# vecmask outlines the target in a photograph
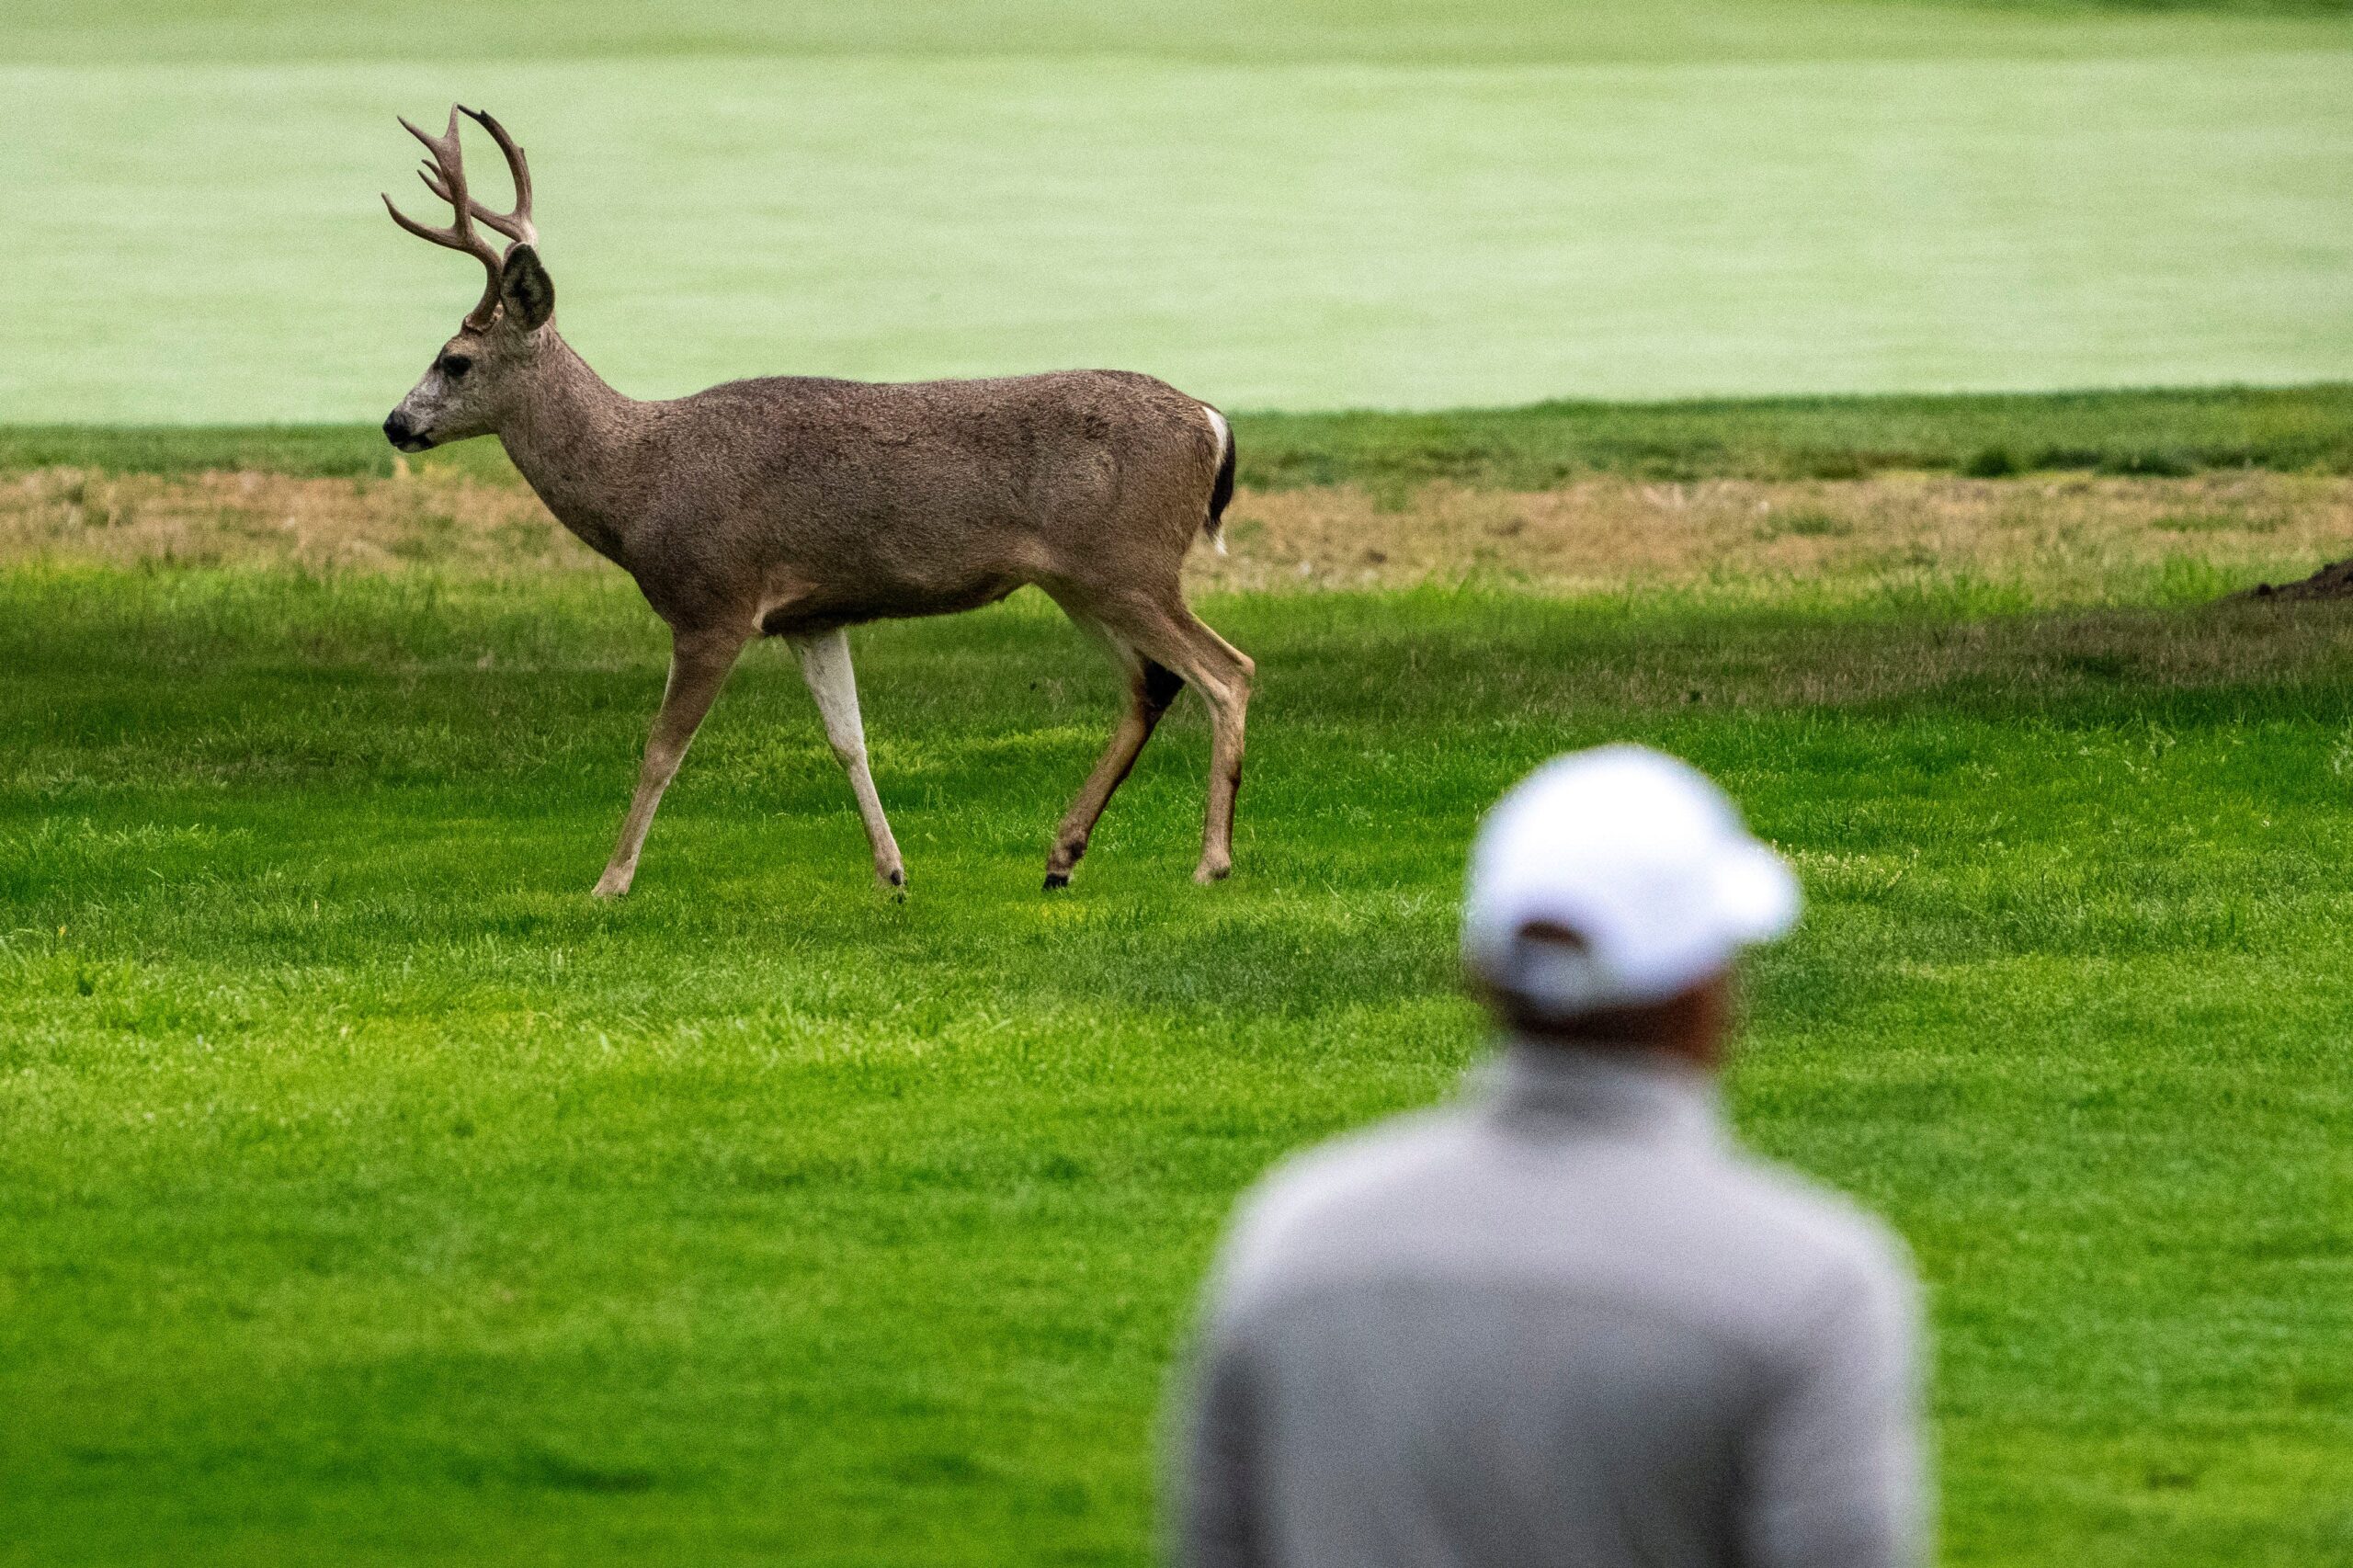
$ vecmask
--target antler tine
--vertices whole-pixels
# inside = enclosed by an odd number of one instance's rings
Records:
[[[469,326],[478,329],[488,324],[498,303],[503,261],[494,247],[473,229],[474,205],[469,197],[463,169],[456,105],[452,107],[446,133],[437,139],[402,117],[399,122],[432,153],[432,168],[419,168],[420,178],[433,193],[450,203],[454,216],[450,226],[439,230],[415,222],[399,210],[385,193],[382,198],[389,212],[404,229],[429,242],[470,254],[483,264],[488,276],[483,299],[465,319]]]
[[[528,216],[493,211],[478,199],[469,199],[468,208],[472,218],[518,243],[536,243],[536,233]],[[433,176],[427,175],[427,186],[444,201],[450,200],[449,190]]]
[[[472,204],[472,214],[515,242],[537,244],[532,212],[533,190],[526,153],[496,119],[489,113],[460,107],[460,111],[482,126],[493,137],[506,161],[515,193],[515,206],[509,213],[494,214],[477,203]]]

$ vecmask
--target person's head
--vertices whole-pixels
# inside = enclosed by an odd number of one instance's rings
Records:
[[[1710,779],[1679,761],[1639,745],[1614,745],[1556,758],[1517,786],[1486,817],[1474,846],[1465,902],[1462,949],[1471,983],[1504,1028],[1523,1038],[1565,1046],[1652,1049],[1712,1066],[1720,1060],[1736,1018],[1733,971],[1742,949],[1782,935],[1796,919],[1801,898],[1795,878],[1778,854],[1748,834],[1734,805]]]

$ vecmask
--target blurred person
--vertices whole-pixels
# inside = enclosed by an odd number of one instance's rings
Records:
[[[1462,928],[1466,968],[1502,1039],[1457,1105],[1401,1119],[1294,1158],[1245,1199],[1215,1269],[1193,1362],[1171,1522],[1176,1557],[1189,1568],[1574,1565],[1578,1568],[1882,1568],[1923,1561],[1928,1527],[1917,1399],[1915,1282],[1901,1244],[1852,1205],[1741,1152],[1727,1133],[1714,1085],[1737,1023],[1733,970],[1742,948],[1783,935],[1800,908],[1796,880],[1705,776],[1657,752],[1618,745],[1556,759],[1515,789],[1484,822],[1472,856]]]

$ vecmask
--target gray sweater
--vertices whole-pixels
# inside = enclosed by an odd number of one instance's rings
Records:
[[[1914,1282],[1900,1243],[1853,1206],[1740,1153],[1725,1136],[1710,1081],[1651,1055],[1513,1046],[1459,1106],[1400,1119],[1294,1159],[1247,1198],[1220,1259],[1196,1353],[1172,1518],[1177,1558],[1194,1568],[1883,1568],[1922,1561],[1927,1532],[1915,1385]]]

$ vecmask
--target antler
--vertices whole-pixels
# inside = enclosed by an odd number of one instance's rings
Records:
[[[532,219],[532,187],[526,154],[496,119],[488,113],[455,106],[457,111],[476,121],[487,131],[502,151],[515,192],[515,206],[510,212],[497,213],[471,198],[466,204],[471,216],[517,243],[536,244],[536,233]],[[438,196],[455,204],[449,190],[428,178],[426,182]]]
[[[419,177],[430,192],[451,205],[454,216],[451,226],[437,229],[419,223],[400,211],[385,193],[382,198],[390,215],[406,231],[431,243],[471,255],[484,265],[488,278],[482,300],[464,320],[467,326],[478,330],[488,325],[498,304],[504,260],[494,245],[472,227],[475,218],[521,244],[536,238],[530,217],[530,187],[522,152],[489,115],[462,110],[491,131],[506,155],[517,187],[517,207],[512,213],[497,215],[471,199],[465,177],[458,118],[461,108],[453,104],[445,133],[436,138],[402,118],[400,123],[432,153],[432,163],[419,169]]]

